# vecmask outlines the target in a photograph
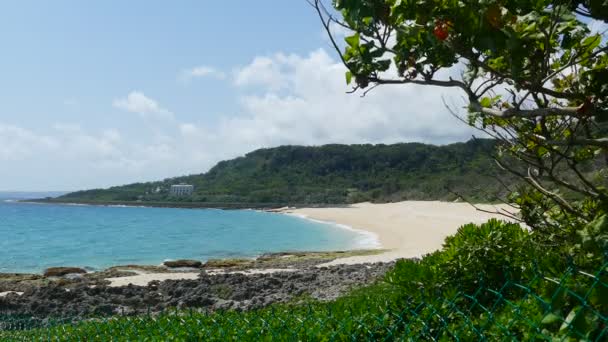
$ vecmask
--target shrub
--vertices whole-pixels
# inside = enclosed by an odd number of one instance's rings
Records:
[[[430,297],[454,291],[460,291],[466,293],[473,293],[481,286],[492,289],[499,290],[506,280],[520,281],[530,275],[535,267],[535,262],[540,256],[529,232],[517,224],[493,219],[481,225],[469,224],[460,227],[455,235],[447,237],[442,250],[425,256],[421,261],[406,260],[398,261],[395,267],[386,277],[389,282],[400,286],[410,295],[420,294],[425,297]]]
[[[447,237],[445,241],[440,268],[446,281],[457,283],[463,292],[474,291],[482,283],[488,288],[499,289],[507,279],[520,281],[534,266],[531,260],[537,260],[536,247],[532,240],[529,232],[517,224],[504,222],[493,219],[481,225],[469,224],[460,227],[455,235]]]

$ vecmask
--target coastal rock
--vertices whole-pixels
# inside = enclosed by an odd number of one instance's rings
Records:
[[[129,315],[161,312],[169,308],[199,308],[212,311],[225,309],[248,310],[259,308],[277,302],[288,302],[305,295],[318,300],[332,300],[348,292],[354,288],[374,283],[393,267],[394,263],[380,263],[371,265],[339,265],[320,269],[312,266],[291,272],[257,273],[248,274],[240,273],[224,273],[216,274],[200,273],[196,279],[155,281],[145,286],[133,286],[111,287],[99,284],[92,288],[85,282],[67,284],[69,288],[56,281],[40,286],[14,287],[13,291],[25,292],[21,295],[7,295],[0,298],[0,312],[17,315],[24,315],[43,318],[51,316],[58,317],[86,318],[92,315],[110,315],[114,314]]]
[[[202,262],[197,260],[186,260],[182,259],[182,260],[169,261],[165,261],[163,264],[168,267],[171,268],[182,268],[186,267],[193,268],[199,268],[202,266]]]
[[[64,276],[70,274],[85,274],[88,272],[87,271],[81,268],[73,267],[50,267],[52,268],[47,268],[44,272],[44,276],[47,277],[59,277]]]

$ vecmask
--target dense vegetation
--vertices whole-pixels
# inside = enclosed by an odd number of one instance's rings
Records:
[[[571,340],[602,341],[608,336],[608,276],[594,246],[586,246],[580,238],[582,251],[572,251],[567,245],[548,250],[539,244],[534,234],[514,224],[494,220],[479,226],[471,224],[461,227],[457,234],[446,239],[443,250],[431,254],[419,261],[401,260],[382,282],[367,288],[357,290],[350,295],[328,303],[310,301],[304,297],[289,305],[279,304],[248,312],[226,311],[207,313],[195,310],[172,311],[156,316],[118,317],[110,319],[92,319],[74,324],[63,324],[50,318],[43,323],[51,327],[26,329],[35,325],[25,320],[9,322],[6,326],[17,331],[0,331],[0,340],[174,340],[183,341],[206,340],[220,341],[229,340],[250,341],[269,340],[460,340],[464,341],[487,340]],[[608,220],[602,219],[589,228],[601,234],[608,233]],[[587,258],[569,258],[580,253],[586,254]]]
[[[75,201],[183,201],[219,203],[280,203],[284,204],[347,203],[366,201],[394,201],[410,199],[435,199],[452,200],[457,198],[456,193],[477,201],[492,201],[497,194],[507,191],[493,177],[499,171],[490,156],[495,144],[492,140],[477,139],[465,143],[437,146],[414,143],[407,143],[388,145],[327,145],[318,147],[286,146],[258,150],[236,159],[221,162],[204,174],[173,178],[158,182],[140,183],[100,190],[79,191],[62,196],[58,200]],[[168,192],[171,184],[185,183],[195,185],[195,194],[190,197],[171,197]]]

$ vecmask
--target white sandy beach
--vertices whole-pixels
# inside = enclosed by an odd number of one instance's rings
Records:
[[[346,263],[350,264],[370,262],[384,262],[402,258],[408,258],[419,257],[423,255],[440,249],[445,237],[454,234],[461,225],[469,223],[483,223],[491,218],[508,219],[503,215],[487,213],[476,209],[469,204],[463,203],[432,201],[405,201],[403,202],[382,204],[362,203],[340,208],[305,208],[285,210],[282,212],[305,216],[312,219],[332,222],[347,225],[355,229],[368,231],[376,235],[382,247],[390,251],[379,255],[361,256],[340,259],[320,266],[326,266]],[[481,209],[490,211],[505,210],[510,212],[514,210],[506,205],[476,205]]]

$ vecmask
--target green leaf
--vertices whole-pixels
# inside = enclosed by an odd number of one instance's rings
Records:
[[[354,47],[352,48],[359,46],[360,41],[360,37],[359,33],[356,33],[351,36],[345,38],[346,43],[351,47]]]
[[[575,335],[584,334],[586,331],[589,324],[588,323],[584,314],[585,307],[579,305],[572,309],[564,321],[560,328],[560,333],[565,334],[570,330],[574,331]]]
[[[346,83],[348,86],[352,81],[352,76],[353,76],[351,71],[348,71],[345,73]]]
[[[482,107],[486,108],[490,108],[492,104],[492,102],[490,98],[489,97],[485,97],[481,99],[480,103]]]
[[[553,313],[549,313],[542,319],[541,324],[546,325],[550,325],[557,322],[561,320],[561,317]]]
[[[588,37],[582,41],[581,45],[584,49],[588,51],[592,51],[594,49],[600,44],[601,40],[602,40],[600,35],[594,35]]]

